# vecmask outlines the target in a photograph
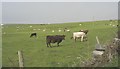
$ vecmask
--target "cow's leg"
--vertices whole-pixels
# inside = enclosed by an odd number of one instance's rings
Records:
[[[76,37],[75,36],[71,37],[75,40],[76,43]]]
[[[86,36],[85,38],[86,42],[88,39]]]
[[[76,36],[75,38],[75,43],[76,41]]]
[[[50,44],[48,43],[47,42],[47,47],[50,47],[48,45]]]
[[[84,37],[83,35],[82,41],[84,42]]]
[[[49,42],[49,46],[52,48],[51,44]]]
[[[81,38],[81,43],[83,40],[83,35]]]
[[[87,36],[84,36],[83,39],[83,41],[87,41]]]
[[[59,42],[58,41],[57,46],[59,46]]]

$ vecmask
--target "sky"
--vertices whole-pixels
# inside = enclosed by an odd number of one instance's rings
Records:
[[[2,3],[0,1],[0,25],[2,22]]]
[[[120,1],[120,0],[0,0],[3,2],[116,2]]]
[[[116,2],[117,0],[114,2],[86,2],[88,1],[84,2],[8,2],[4,0],[3,0],[2,5],[2,23],[7,24],[21,23],[28,24],[34,24],[39,23],[37,24],[41,23],[39,24],[48,23],[57,23],[74,22],[81,22],[90,21],[103,20],[118,19],[118,2]],[[105,1],[107,0],[103,0]],[[108,0],[110,1],[112,0]]]

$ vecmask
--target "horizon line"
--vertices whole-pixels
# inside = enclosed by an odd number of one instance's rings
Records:
[[[61,23],[63,22],[60,22],[56,23],[0,23],[5,25],[6,24],[58,24],[71,23],[80,23],[78,22],[65,22]],[[89,21],[80,21],[83,22],[92,22],[99,21],[103,21],[116,20],[120,20],[118,19],[110,19],[108,20],[101,20]]]

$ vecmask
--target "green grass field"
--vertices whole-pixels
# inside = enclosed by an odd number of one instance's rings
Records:
[[[80,65],[83,61],[88,60],[92,58],[92,52],[95,48],[96,42],[97,44],[95,36],[96,37],[97,35],[99,39],[101,44],[108,44],[113,38],[114,37],[117,30],[117,27],[113,27],[112,25],[116,25],[117,25],[117,22],[113,21],[112,23],[109,21],[97,21],[93,22],[82,22],[72,23],[54,24],[43,25],[37,24],[16,24],[4,25],[2,31],[2,63],[3,67],[18,67],[18,57],[17,52],[18,50],[22,50],[23,51],[24,61],[24,66],[27,67],[80,67]],[[55,35],[57,34],[65,34],[66,36],[66,38],[62,43],[61,42],[59,47],[55,47],[57,46],[56,44],[52,44],[53,47],[51,48],[47,48],[46,45],[46,41],[45,39],[47,35]],[[78,39],[76,43],[73,39],[70,39],[72,35],[73,32],[78,31],[81,29],[88,29],[89,31],[87,35],[88,37],[88,41],[84,42],[80,42]],[[31,38],[29,37],[32,32],[37,32],[38,36],[37,38],[33,37]],[[64,27],[65,28],[67,28],[71,30],[70,32],[63,32]],[[41,31],[44,29],[46,29],[46,31],[45,32]],[[63,30],[60,32],[58,32],[59,29]],[[20,28],[17,30],[16,26]],[[52,32],[53,29],[56,32]],[[33,30],[33,29],[37,29],[37,30]],[[104,24],[108,24],[109,25],[106,25]],[[79,25],[80,23],[81,25],[81,26]],[[32,26],[31,28],[29,27]],[[40,30],[38,30],[39,28]]]
[[[3,26],[0,26],[0,60],[2,60],[2,30],[1,27]],[[0,61],[0,69],[2,66],[2,61]]]

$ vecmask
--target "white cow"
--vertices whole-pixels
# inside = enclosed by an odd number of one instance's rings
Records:
[[[83,38],[87,36],[86,35],[84,32],[74,32],[73,35],[73,39],[76,41],[77,38],[81,38],[81,41],[83,41]]]

